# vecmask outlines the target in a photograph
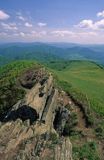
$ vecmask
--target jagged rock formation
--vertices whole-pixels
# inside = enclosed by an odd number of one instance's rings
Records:
[[[41,70],[34,72],[29,72],[29,75],[26,73],[24,77],[20,80],[23,87],[28,88],[27,93],[24,99],[18,102],[12,108],[7,114],[0,124],[0,155],[1,159],[6,160],[41,160],[72,160],[72,146],[70,142],[69,138],[62,136],[63,134],[64,127],[70,115],[69,109],[65,108],[65,101],[63,101],[62,96],[65,92],[61,93],[58,89],[54,88],[53,78],[51,74],[46,74],[45,70]]]

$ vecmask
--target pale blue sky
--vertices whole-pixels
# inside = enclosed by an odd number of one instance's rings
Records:
[[[30,42],[33,41],[62,41],[66,42],[85,43],[104,43],[104,1],[102,0],[0,0],[0,42],[24,41]]]

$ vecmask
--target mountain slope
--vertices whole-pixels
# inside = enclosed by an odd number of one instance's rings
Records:
[[[91,46],[85,46],[72,44],[68,45],[65,46],[69,46],[69,48],[59,46],[62,44],[54,44],[36,43],[19,43],[15,43],[13,44],[9,44],[1,45],[0,48],[0,55],[5,59],[5,58],[9,60],[7,61],[26,59],[35,59],[41,62],[52,61],[65,59],[63,60],[91,60],[97,62],[101,64],[104,64],[104,51],[103,49],[99,50],[95,49],[94,51],[93,46],[91,49]],[[64,46],[65,44],[61,45]],[[5,60],[4,62],[5,65]]]
[[[87,61],[69,61],[67,64],[63,62],[63,66],[61,70],[58,69],[60,68],[59,65],[57,69],[57,67],[55,63],[52,63],[54,64],[49,66],[54,69],[55,74],[57,75],[60,80],[60,81],[64,81],[69,83],[72,87],[79,91],[90,99],[90,102],[92,107],[96,112],[101,114],[104,115],[104,109],[103,105],[104,105],[103,101],[104,97],[104,89],[101,88],[104,88],[104,80],[103,82],[104,76],[104,69],[100,66],[95,63]]]
[[[61,84],[55,75],[61,73],[62,75],[62,71],[59,71],[59,68],[55,67],[54,73],[53,75],[41,65],[33,61],[17,61],[0,68],[0,86],[3,88],[0,91],[1,98],[0,100],[4,103],[0,103],[0,107],[5,110],[1,110],[0,115],[0,157],[5,160],[18,159],[25,160],[23,159],[44,160],[72,160],[73,155],[74,160],[87,158],[88,160],[90,156],[93,160],[103,160],[103,143],[102,139],[98,138],[95,133],[93,129],[94,126],[88,122],[88,118],[86,112],[83,111],[88,107],[83,104],[77,102],[70,87],[67,77],[65,74],[61,82]],[[63,66],[62,68],[63,72],[69,70],[69,67],[73,72],[77,68],[90,70],[92,63],[86,62],[86,66],[81,65],[85,63],[80,61],[80,67],[78,61],[76,62],[68,62],[67,66],[63,70]],[[92,69],[96,68],[95,63]],[[68,93],[64,92],[65,89]],[[73,151],[72,148],[72,143],[73,145]],[[4,112],[6,114],[1,114]],[[98,154],[101,153],[101,155]]]
[[[59,57],[56,57],[58,56],[52,54],[51,52],[51,48],[46,45],[42,44],[35,43],[37,44],[14,44],[2,45],[0,48],[0,55],[3,57],[8,59],[8,61],[19,60],[25,59],[26,60],[30,60],[28,59],[33,60],[33,59],[35,60],[39,60],[37,61],[43,62],[59,59]],[[5,61],[3,61],[4,63],[5,65]]]

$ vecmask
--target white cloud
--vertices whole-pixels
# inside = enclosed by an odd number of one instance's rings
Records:
[[[9,18],[11,16],[9,15],[3,11],[1,9],[0,12],[0,20],[5,20]]]
[[[21,21],[25,21],[25,18],[24,17],[20,15],[19,17],[18,15],[18,19],[23,20]]]
[[[65,36],[61,35],[55,36],[57,34],[52,34],[55,33],[60,33],[55,31],[57,30],[55,30],[51,31],[53,30],[44,31],[46,30],[40,31],[36,30],[30,31],[26,32],[28,31],[21,31],[23,30],[19,31],[19,30],[16,32],[8,32],[0,33],[0,37],[2,38],[6,38],[7,41],[8,37],[10,39],[12,38],[13,39],[17,41],[17,40],[26,41],[43,40],[47,40],[47,39],[51,41],[59,41],[59,36],[60,36],[60,40],[62,40],[66,42],[66,41],[80,43],[95,43],[104,42],[104,35],[99,32],[96,33],[95,31],[82,31],[84,30],[78,31],[72,31],[72,33],[71,35],[71,31],[65,30],[63,30],[63,32]],[[59,29],[58,31],[60,31]]]
[[[41,32],[37,31],[39,32],[35,31],[31,31],[31,32],[26,34],[26,36],[32,37],[36,38],[35,37],[39,38],[43,37],[47,35],[47,31],[39,31]]]
[[[81,31],[77,32],[79,31],[75,31],[63,30],[58,30],[56,31],[51,31],[50,33],[55,36],[58,37],[60,37],[61,39],[61,37],[66,39],[69,38],[79,38],[77,37],[87,38],[93,36],[93,37],[98,35],[97,34],[96,32],[86,31],[85,32]]]
[[[47,23],[45,23],[39,22],[38,25],[39,27],[43,27],[47,26]]]
[[[26,27],[32,27],[33,25],[27,22],[25,24]]]
[[[16,12],[17,18],[22,21],[25,21],[26,20],[22,14],[21,12]]]
[[[102,17],[103,19],[96,21],[94,22],[93,20],[89,19],[85,19],[78,23],[80,24],[76,25],[74,26],[76,27],[85,29],[98,30],[104,30],[104,18],[103,18],[104,16],[104,9],[102,12],[98,12],[97,15],[97,17]]]
[[[74,27],[67,29],[69,28],[49,28],[44,26],[47,26],[47,23],[44,23],[40,22],[36,24],[37,26],[36,25],[35,27],[32,22],[33,20],[28,17],[26,17],[20,12],[15,14],[18,21],[18,23],[16,22],[17,23],[4,22],[6,23],[1,22],[0,24],[1,34],[0,32],[1,40],[3,36],[5,40],[10,38],[16,40],[28,41],[41,40],[58,41],[60,40],[65,41],[69,41],[83,43],[89,42],[88,43],[102,42],[104,41],[104,37],[103,33],[104,29],[104,18],[98,19],[95,21],[91,19],[83,19],[83,20],[79,22],[79,24]],[[103,12],[100,12],[96,15],[99,17],[103,17]],[[34,26],[34,30],[33,27]],[[22,21],[19,21],[20,20]]]
[[[41,32],[37,31],[34,30],[30,32],[24,32],[20,31],[22,32],[13,33],[13,36],[17,37],[21,37],[27,39],[25,38],[29,39],[28,38],[30,39],[37,38],[42,38],[46,36],[47,34],[47,32],[45,31],[39,31]]]
[[[91,20],[82,20],[77,26],[76,24],[77,27],[84,28],[93,28],[93,21]]]
[[[24,32],[20,32],[19,34],[21,37],[25,37],[25,33]]]
[[[9,30],[18,30],[18,29],[15,23],[8,23],[10,24],[4,23],[2,21],[1,25],[4,29]]]
[[[59,36],[63,37],[67,35],[69,35],[73,36],[75,34],[71,31],[67,30],[56,30],[54,31],[53,31],[50,33],[56,35],[54,36]]]
[[[36,34],[38,32],[34,31],[31,31],[31,34]]]
[[[6,32],[2,32],[1,31],[0,36],[7,36],[7,33]]]
[[[98,12],[97,15],[97,17],[104,17],[104,9],[102,12]]]
[[[20,36],[20,34],[18,33],[13,33],[13,36]]]
[[[97,21],[94,25],[96,30],[97,29],[104,29],[104,19],[101,19],[103,20]]]
[[[40,35],[43,36],[47,35],[47,32],[46,31],[42,31],[41,30]]]
[[[102,20],[94,22],[91,20],[83,20],[77,25],[75,26],[77,27],[87,29],[97,30],[101,30],[104,29],[104,19],[102,19]]]
[[[95,32],[80,32],[76,33],[76,36],[85,37],[93,36],[97,36],[97,33]]]

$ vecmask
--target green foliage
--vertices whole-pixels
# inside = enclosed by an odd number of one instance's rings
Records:
[[[25,72],[25,70],[30,68],[34,66],[32,65],[39,65],[34,61],[29,61],[24,60],[20,61],[15,61],[9,64],[5,65],[5,66],[0,68],[0,79],[1,81],[3,77],[4,78],[6,79],[8,77],[10,78],[8,79],[13,78],[11,81],[18,77],[18,75],[20,75],[22,71],[23,73],[23,69]]]
[[[4,57],[0,55],[0,66],[4,65],[8,63],[9,63],[9,62],[8,58]]]
[[[50,139],[52,142],[52,144],[57,144],[59,139],[58,138],[57,134],[55,133],[50,133]]]
[[[0,86],[0,114],[2,114],[6,111],[20,99],[25,95],[25,91],[20,88],[16,87],[14,84],[8,83],[8,84]]]
[[[12,63],[11,63],[0,68],[0,115],[4,113],[6,111],[20,99],[24,97],[25,93],[24,89],[20,86],[18,79],[21,74],[23,74],[24,71],[30,68],[34,68],[39,67],[41,66],[36,63],[37,62],[31,61],[16,61]]]
[[[81,160],[85,160],[83,159],[90,160],[100,160],[100,159],[97,152],[97,147],[95,142],[88,142],[86,143],[80,147],[81,146],[73,146],[73,159],[76,160],[80,159]]]
[[[98,123],[95,128],[95,132],[97,137],[103,139],[104,139],[104,120],[101,121],[103,122]]]
[[[77,117],[76,113],[72,112],[72,114],[71,114],[69,119],[65,125],[64,130],[64,135],[66,136],[70,136],[74,134],[75,134],[75,127],[77,124]]]
[[[51,68],[56,70],[61,71],[66,68],[67,68],[67,67],[70,63],[70,61],[62,60],[58,61],[60,60],[56,61],[58,60],[54,61],[56,60],[48,62],[47,61],[46,66],[47,66]]]

